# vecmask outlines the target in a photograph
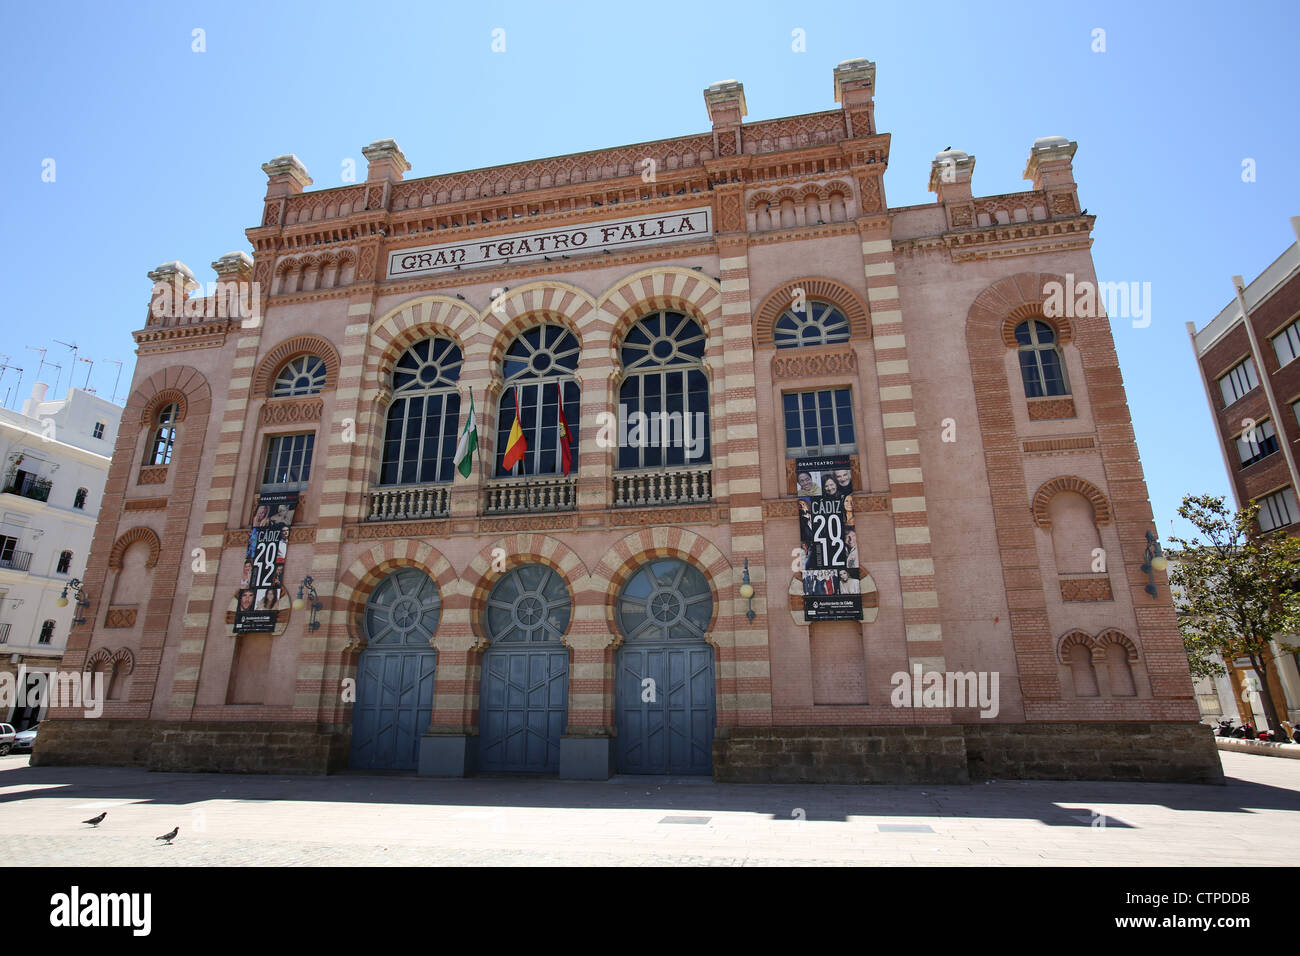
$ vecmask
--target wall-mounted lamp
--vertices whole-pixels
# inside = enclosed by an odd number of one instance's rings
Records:
[[[1153,598],[1157,596],[1157,588],[1155,582],[1155,572],[1166,570],[1168,563],[1167,559],[1163,554],[1158,540],[1151,530],[1145,531],[1146,545],[1144,556],[1144,562],[1140,570],[1148,575],[1149,582],[1144,589]]]
[[[750,579],[748,563],[748,558],[745,558],[742,582],[739,590],[740,596],[748,601],[748,608],[746,612],[747,619],[752,623],[756,616],[756,612],[753,610],[752,603],[755,591]]]
[[[304,591],[310,603],[311,613],[308,629],[314,631],[321,626],[317,615],[324,605],[320,602],[311,576],[306,576],[300,584],[297,596],[292,603],[292,608],[299,611],[305,606],[304,597]]]
[[[66,607],[68,603],[68,592],[72,591],[76,600],[77,613],[79,614],[81,608],[89,607],[90,603],[79,578],[72,578],[62,590],[60,597],[55,601],[57,607]],[[73,619],[74,625],[84,624],[87,619],[83,616],[78,616]]]

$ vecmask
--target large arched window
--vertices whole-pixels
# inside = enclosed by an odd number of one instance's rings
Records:
[[[626,411],[626,438],[619,436],[618,468],[633,469],[704,464],[711,460],[708,381],[704,369],[706,334],[695,320],[680,312],[660,311],[643,318],[630,329],[623,342],[620,355],[625,376],[620,391],[620,434],[624,431],[622,418]]]
[[[580,388],[576,376],[580,347],[575,335],[560,325],[539,325],[524,331],[513,340],[505,353],[503,373],[505,385],[500,398],[496,452],[496,476],[562,474],[563,457],[560,450],[559,403],[563,395],[565,417],[571,433],[570,444],[575,470],[578,450]],[[527,446],[525,457],[510,471],[502,466],[515,414],[517,396],[520,424]]]
[[[514,568],[501,577],[488,596],[485,612],[485,626],[492,643],[527,643],[559,641],[567,629],[571,613],[571,596],[562,578],[552,568],[539,564],[529,564]]]
[[[650,562],[636,571],[627,582],[620,595],[617,610],[620,630],[627,641],[699,641],[704,639],[713,614],[714,604],[711,589],[703,574],[693,566],[679,559],[662,559]]]
[[[169,402],[156,415],[153,439],[146,453],[146,466],[168,465],[171,460],[175,438],[175,427],[178,414],[178,404]]]
[[[368,647],[372,649],[407,646],[428,648],[439,623],[441,607],[440,594],[434,581],[423,571],[417,568],[402,568],[385,577],[375,588],[368,599],[365,610],[365,630]]]
[[[773,338],[777,348],[789,348],[832,344],[848,341],[850,332],[849,321],[841,311],[828,303],[817,301],[806,301],[798,311],[793,307],[784,311],[773,326]]]
[[[457,385],[462,365],[462,351],[451,339],[431,338],[415,343],[400,358],[394,368],[392,379],[393,397],[388,410],[380,475],[380,485],[435,483],[451,481],[460,407],[460,396]]]
[[[314,355],[302,355],[285,364],[276,377],[272,392],[273,397],[303,396],[317,394],[323,389],[326,381],[326,364],[321,357]]]
[[[1014,334],[1018,344],[1020,365],[1026,397],[1030,398],[1070,394],[1061,356],[1056,344],[1056,333],[1049,324],[1035,319],[1018,324]]]

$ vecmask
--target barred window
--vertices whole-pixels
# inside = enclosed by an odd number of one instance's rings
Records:
[[[849,387],[783,394],[784,421],[786,437],[786,453],[788,457],[806,457],[836,454],[851,454],[857,452],[854,427],[851,392]]]
[[[1054,329],[1047,323],[1035,320],[1024,322],[1017,326],[1014,333],[1018,346],[1021,372],[1026,397],[1031,398],[1069,394],[1069,387],[1060,353],[1056,345],[1057,339]]]
[[[1284,366],[1295,360],[1300,354],[1300,319],[1289,324],[1282,332],[1274,336],[1271,340],[1280,366]]]
[[[70,573],[71,564],[73,556],[73,552],[69,550],[63,550],[61,554],[56,566],[56,573],[61,574],[66,574]]]
[[[568,627],[572,611],[572,598],[564,580],[550,567],[540,564],[525,564],[509,570],[495,584],[487,598],[484,623],[492,643],[527,643],[560,641]]]
[[[847,341],[850,336],[849,322],[842,312],[828,303],[809,300],[798,309],[794,307],[786,310],[778,319],[773,328],[773,337],[777,348],[789,348],[832,344]]]
[[[96,439],[102,439],[105,431],[105,422],[98,421],[93,425],[92,437]]]
[[[501,394],[498,415],[495,474],[499,477],[514,475],[560,475],[563,462],[560,448],[559,403],[563,400],[565,417],[571,432],[570,442],[576,469],[579,436],[580,388],[575,374],[580,352],[578,338],[560,325],[539,325],[524,331],[512,341],[505,354],[503,368],[506,387]],[[524,457],[511,471],[502,466],[515,416],[517,397],[520,425],[528,448]]]
[[[1274,427],[1271,420],[1264,420],[1245,432],[1235,440],[1242,467],[1251,465],[1277,451],[1279,447]]]
[[[302,355],[288,362],[280,371],[275,380],[272,393],[273,397],[281,397],[311,395],[319,393],[323,389],[326,379],[326,365],[321,357],[313,355]]]
[[[80,487],[75,494],[73,505],[75,508],[84,510],[88,495],[88,489],[84,487]]]
[[[1230,406],[1259,385],[1253,358],[1249,357],[1232,369],[1218,380],[1225,406]]]
[[[56,621],[47,619],[42,624],[38,639],[38,644],[50,644],[53,636],[56,625]]]
[[[171,459],[175,440],[175,426],[178,413],[177,403],[170,403],[162,408],[157,415],[154,436],[146,456],[146,466],[168,465]]]
[[[1258,519],[1261,530],[1270,531],[1293,523],[1299,514],[1293,489],[1287,487],[1260,500]]]
[[[380,485],[421,484],[451,481],[461,399],[458,383],[463,361],[461,348],[448,338],[429,338],[414,344],[402,355],[394,367],[392,379],[393,399],[388,409],[380,476]]]
[[[315,437],[314,433],[273,436],[269,441],[262,482],[264,488],[272,486],[279,491],[306,488],[309,480]]]
[[[625,375],[620,390],[620,421],[625,414],[628,424],[627,442],[620,439],[618,466],[619,470],[705,464],[712,460],[709,412],[709,383],[703,367],[707,339],[700,324],[681,312],[660,311],[643,318],[630,329],[623,341],[620,354]]]

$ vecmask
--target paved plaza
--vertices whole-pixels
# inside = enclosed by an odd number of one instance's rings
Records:
[[[796,786],[716,784],[706,778],[621,777],[601,783],[506,777],[447,780],[347,773],[325,777],[186,774],[99,767],[30,767],[27,756],[0,757],[0,852],[8,867],[51,865],[785,865],[1294,865],[1300,841],[1300,761],[1221,752],[1228,786],[1084,782],[1000,781],[968,786]],[[178,825],[181,833],[170,847],[153,840]],[[109,815],[97,830],[79,823],[104,811]]]

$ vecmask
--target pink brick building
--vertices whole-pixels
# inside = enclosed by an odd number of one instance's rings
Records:
[[[126,647],[136,663],[97,722],[64,712],[43,726],[36,762],[135,762],[157,768],[325,771],[351,765],[447,774],[510,769],[599,778],[616,772],[709,773],[726,780],[961,781],[989,776],[1220,780],[1217,758],[1199,719],[1165,580],[1139,572],[1152,515],[1106,316],[1051,314],[1052,283],[1096,282],[1090,252],[1093,217],[1082,211],[1071,166],[1077,144],[1052,136],[1032,144],[1021,194],[973,196],[973,156],[945,150],[928,171],[935,203],[890,208],[883,185],[891,138],[874,124],[874,63],[852,59],[833,70],[835,109],[748,124],[743,86],[731,80],[704,91],[711,129],[698,135],[418,179],[392,139],[369,145],[366,182],[318,191],[293,155],[271,160],[262,222],[246,231],[253,250],[217,259],[218,293],[168,312],[162,293],[194,278],[180,262],[158,268],[90,562],[87,623],[72,630],[65,668],[97,667]],[[864,620],[807,623],[800,574],[796,457],[848,455]],[[298,493],[282,571],[288,594],[310,575],[321,607],[279,611],[273,633],[234,633],[258,495]],[[606,440],[620,410],[679,411],[703,427],[669,448]],[[996,680],[997,701],[899,699],[896,676],[916,671]],[[469,478],[453,473],[452,458],[472,395],[480,446]],[[515,474],[498,465],[519,396],[530,455]],[[577,438],[572,472],[561,468],[557,397]],[[251,290],[256,316],[217,308],[225,290]]]

